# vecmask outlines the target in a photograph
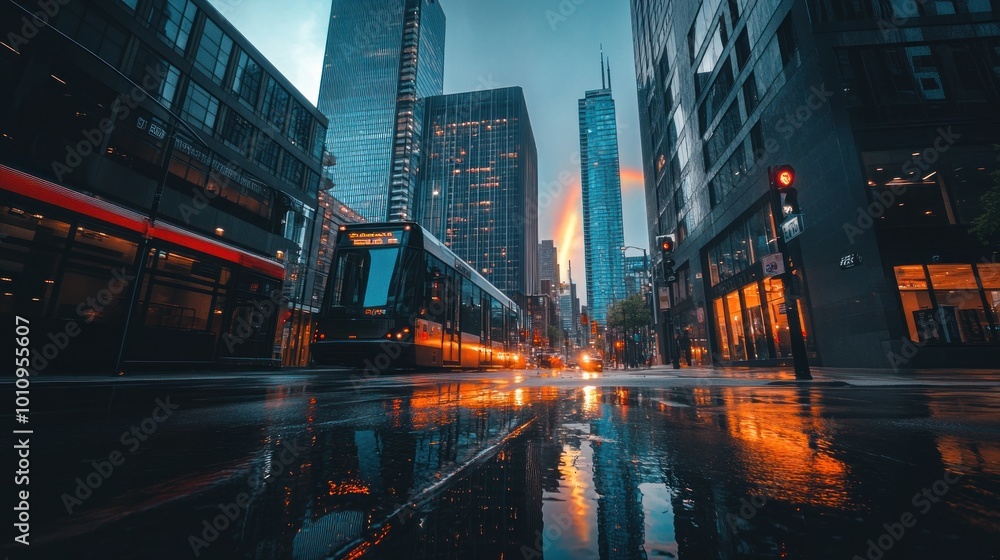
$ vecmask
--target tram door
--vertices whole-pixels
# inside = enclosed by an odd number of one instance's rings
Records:
[[[450,270],[447,275],[444,282],[445,286],[444,296],[442,360],[444,364],[461,364],[461,334],[459,322],[459,315],[461,292],[461,284],[462,280],[455,270]]]

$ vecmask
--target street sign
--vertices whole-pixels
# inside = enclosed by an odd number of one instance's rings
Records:
[[[784,240],[787,242],[800,235],[804,230],[804,226],[802,218],[802,214],[792,214],[782,222],[780,226]]]
[[[770,277],[778,276],[784,274],[785,271],[782,253],[774,253],[762,257],[761,260],[763,267],[764,275]]]
[[[660,310],[663,311],[670,309],[669,294],[669,288],[663,287],[659,287],[658,291],[659,307]]]
[[[846,270],[862,264],[862,256],[858,253],[848,255],[844,256],[840,261],[840,267],[842,270]]]

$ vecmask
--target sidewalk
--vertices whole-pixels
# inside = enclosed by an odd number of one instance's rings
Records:
[[[674,369],[670,364],[653,366],[650,370],[644,368],[624,370],[606,369],[604,376],[659,376],[675,378],[745,380],[799,383],[842,382],[857,386],[896,384],[904,385],[925,384],[983,384],[1000,386],[1000,369],[939,369],[917,370],[865,369],[811,367],[812,381],[795,379],[794,370],[790,367],[691,367],[683,366],[679,369]]]

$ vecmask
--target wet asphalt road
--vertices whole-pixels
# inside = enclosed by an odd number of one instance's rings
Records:
[[[385,376],[354,382],[342,373],[314,371],[269,375],[171,376],[155,379],[37,383],[32,392],[30,547],[5,544],[3,553],[11,558],[232,558],[243,559],[401,558],[608,559],[625,558],[738,559],[1000,559],[1000,390],[995,383],[818,378],[813,384],[777,383],[765,377],[691,377],[683,371],[633,374],[529,371]]]

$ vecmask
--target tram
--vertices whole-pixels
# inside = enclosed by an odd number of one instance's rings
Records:
[[[416,222],[347,224],[340,227],[321,312],[314,330],[311,351],[315,364],[380,370],[425,368],[458,369],[512,368],[525,366],[525,360],[519,350],[522,313],[517,305]]]

